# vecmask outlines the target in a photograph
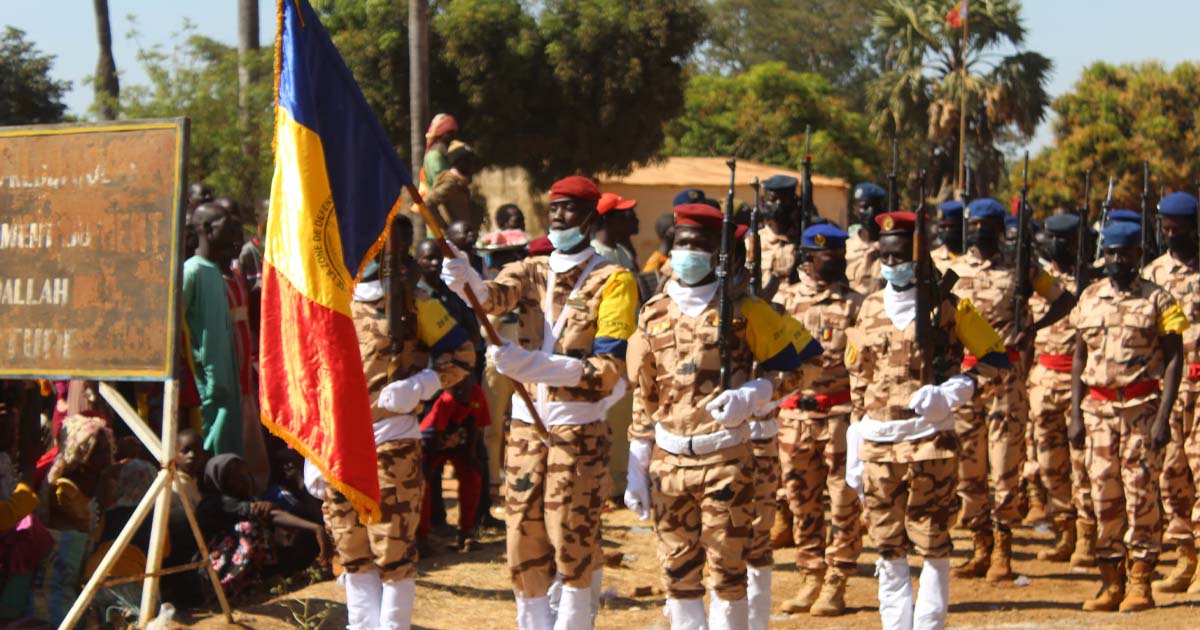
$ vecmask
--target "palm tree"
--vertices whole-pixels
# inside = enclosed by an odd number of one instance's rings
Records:
[[[1003,141],[1028,140],[1046,115],[1050,99],[1044,88],[1053,63],[1041,54],[1022,49],[1025,31],[1020,18],[1020,0],[977,0],[970,2],[968,37],[964,56],[962,29],[952,27],[945,18],[954,0],[889,0],[874,16],[875,46],[882,60],[883,72],[867,89],[873,129],[883,136],[917,137],[932,160],[927,166],[940,198],[949,197],[957,174],[960,116],[965,93],[967,154],[980,186],[976,194],[987,194],[1004,169],[1002,152],[996,146]]]
[[[94,0],[94,10],[96,22],[99,51],[94,80],[95,100],[99,119],[104,120],[112,120],[116,118],[119,102],[119,82],[113,53],[108,4],[107,0]]]

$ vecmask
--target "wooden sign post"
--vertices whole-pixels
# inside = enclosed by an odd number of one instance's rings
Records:
[[[205,566],[228,622],[234,622],[190,503],[181,500],[203,559],[199,562],[163,570],[162,563],[173,490],[178,486],[174,461],[177,435],[178,385],[174,375],[180,304],[183,202],[189,126],[186,118],[92,124],[0,128],[0,378],[30,378],[161,381],[165,382],[161,440],[110,383],[100,382],[100,393],[160,464],[160,472],[61,623],[60,629],[74,628],[105,579],[146,518],[154,511],[142,593],[140,622],[144,626],[155,614],[160,576]]]

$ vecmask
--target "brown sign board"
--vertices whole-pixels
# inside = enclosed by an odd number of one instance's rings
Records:
[[[178,332],[178,306],[183,198],[188,131],[186,118],[90,124],[0,128],[0,378],[80,378],[110,380],[162,380],[172,377]]]

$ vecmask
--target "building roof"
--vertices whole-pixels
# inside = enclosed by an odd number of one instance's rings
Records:
[[[662,161],[635,168],[629,175],[600,177],[600,186],[615,184],[649,186],[694,187],[729,187],[729,171],[726,165],[727,157],[671,157]],[[747,160],[738,160],[736,176],[739,185],[746,185],[756,177],[761,181],[777,174],[784,174],[800,179],[802,172]],[[843,179],[814,174],[812,178],[813,186],[849,189],[849,184]]]

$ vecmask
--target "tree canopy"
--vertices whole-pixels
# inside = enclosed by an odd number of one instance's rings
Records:
[[[1029,139],[1046,115],[1050,99],[1045,89],[1053,63],[1039,53],[1023,50],[1025,30],[1020,17],[1020,0],[994,0],[970,4],[968,38],[964,56],[962,30],[951,26],[944,17],[955,2],[951,0],[890,0],[874,15],[875,47],[881,52],[883,71],[868,90],[873,129],[885,135],[896,133],[902,138],[923,138],[924,147],[918,154],[934,156],[926,162],[932,180],[940,183],[942,197],[949,196],[958,168],[960,114],[965,94],[967,159],[973,164],[983,195],[1000,180],[1004,167],[1000,144],[1018,138]]]
[[[667,124],[667,141],[663,151],[669,155],[730,155],[798,170],[804,157],[804,138],[806,125],[811,125],[814,168],[816,172],[857,181],[879,177],[883,169],[882,159],[885,153],[869,129],[866,117],[848,110],[843,99],[835,94],[831,84],[819,74],[792,72],[781,61],[754,66],[747,72],[733,76],[701,75],[693,77],[687,88],[683,113]]]
[[[70,82],[51,79],[50,73],[55,57],[44,54],[25,38],[25,32],[12,27],[6,27],[0,38],[0,125],[16,125],[53,123],[62,121],[66,110],[63,96],[70,87]]]
[[[1085,170],[1091,169],[1093,181],[1092,212],[1097,213],[1110,176],[1115,177],[1114,207],[1139,208],[1142,191],[1142,160],[1150,161],[1151,204],[1157,201],[1161,186],[1167,191],[1186,190],[1195,194],[1200,173],[1200,113],[1195,104],[1200,101],[1200,63],[1182,63],[1168,70],[1159,62],[1117,65],[1099,62],[1086,68],[1072,90],[1053,102],[1055,143],[1031,161],[1031,202],[1036,209],[1078,205],[1082,197]],[[1019,186],[1020,170],[1010,179]]]

